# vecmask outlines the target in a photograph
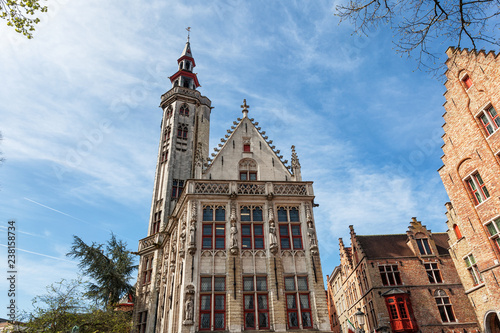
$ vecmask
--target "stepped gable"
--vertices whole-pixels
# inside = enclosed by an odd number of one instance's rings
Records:
[[[287,164],[289,160],[283,160],[283,157],[273,144],[273,140],[269,139],[265,131],[258,127],[259,123],[252,118],[248,117],[248,106],[244,99],[243,110],[243,117],[236,120],[221,140],[209,159],[204,172],[203,178],[210,179],[239,180],[239,165],[241,161],[246,159],[255,161],[258,174],[257,180],[272,181],[288,181],[293,180],[294,176],[290,170],[291,166]]]

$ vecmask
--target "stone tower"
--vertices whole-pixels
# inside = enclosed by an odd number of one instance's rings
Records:
[[[497,113],[500,107],[500,65],[499,56],[493,52],[489,52],[449,48],[447,52],[449,58],[447,62],[446,83],[444,123],[443,166],[438,170],[451,202],[446,204],[447,210],[450,252],[469,299],[474,308],[482,332],[500,332],[499,316],[500,312],[500,175],[500,118]]]
[[[196,90],[199,85],[193,70],[194,62],[188,41],[179,61],[179,71],[170,78],[174,87],[162,97],[161,107],[164,111],[157,169],[148,236],[139,241],[140,261],[136,303],[134,311],[134,331],[139,333],[218,331],[236,332],[262,330],[281,332],[300,330],[330,331],[327,307],[313,213],[314,197],[312,182],[302,181],[300,162],[293,146],[290,166],[256,121],[248,117],[249,107],[244,100],[242,107],[242,117],[236,120],[208,159],[210,101]]]

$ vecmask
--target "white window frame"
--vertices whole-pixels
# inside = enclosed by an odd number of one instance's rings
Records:
[[[489,101],[484,107],[482,107],[476,116],[485,132],[487,138],[488,137],[489,137],[495,133],[500,127],[500,116],[497,111]],[[488,125],[485,125],[482,119],[483,114],[487,118],[488,122]],[[493,111],[498,115],[495,117],[497,120],[496,122],[491,114],[491,109],[493,109]],[[492,132],[488,131],[488,126],[492,128]]]
[[[474,202],[474,205],[477,206],[483,203],[489,199],[491,197],[485,183],[480,174],[478,170],[474,170],[474,171],[470,173],[467,177],[465,177],[463,181],[464,181],[466,187],[473,198]],[[480,198],[476,197],[474,191],[469,184],[469,180],[471,180],[476,188],[476,192],[479,194]],[[483,186],[480,185],[476,177],[476,175],[480,175],[479,176],[483,182]],[[483,187],[487,189],[486,190],[488,195],[487,196],[483,190]]]
[[[495,241],[499,249],[500,249],[500,216],[498,216],[494,218],[483,224],[486,228],[488,230],[489,236],[488,234],[489,239],[491,239]],[[494,230],[495,228],[496,233],[492,235],[491,229],[487,226],[492,225]]]
[[[483,284],[484,282],[483,278],[477,266],[477,262],[473,253],[471,252],[464,256],[463,257],[464,262],[466,266],[466,267],[470,274],[473,282],[473,285],[476,286]],[[471,264],[470,266],[467,266],[467,258]],[[474,260],[474,263],[470,260],[471,256]]]

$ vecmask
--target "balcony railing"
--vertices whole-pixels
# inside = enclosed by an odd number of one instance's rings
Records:
[[[314,195],[312,186],[312,182],[285,182],[247,181],[231,181],[209,180],[189,180],[187,183],[185,188],[186,194],[200,194],[223,195],[229,195],[233,193],[240,195],[267,195],[272,194],[278,196],[310,196]]]
[[[156,233],[140,240],[139,243],[139,248],[138,250],[139,252],[150,249],[161,243],[163,240],[163,235],[160,233]]]

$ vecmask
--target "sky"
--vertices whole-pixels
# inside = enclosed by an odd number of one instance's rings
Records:
[[[30,312],[33,296],[44,294],[46,286],[63,279],[74,279],[78,273],[77,262],[66,256],[75,234],[87,242],[105,243],[112,232],[136,252],[139,239],[146,237],[160,133],[160,96],[171,88],[168,77],[176,72],[178,59],[186,42],[187,26],[191,27],[191,46],[201,86],[198,90],[212,101],[210,145],[213,149],[240,114],[243,98],[250,106],[249,117],[254,118],[288,161],[294,144],[301,163],[303,180],[313,180],[317,206],[314,211],[324,275],[330,274],[338,263],[338,238],[349,244],[349,224],[359,235],[405,233],[413,216],[434,232],[446,232],[445,204],[448,198],[437,172],[441,164],[444,91],[443,80],[417,70],[417,62],[396,54],[388,28],[373,29],[367,36],[355,36],[351,24],[339,22],[335,14],[336,1],[228,1],[117,0],[99,1],[48,0],[49,12],[43,15],[32,40],[27,40],[0,21],[0,131],[3,136],[0,146],[5,161],[0,167],[0,267],[7,276],[7,221],[15,220],[17,253],[17,307]],[[6,317],[8,281],[4,277],[0,281],[0,317]],[[444,62],[447,44],[438,46]]]

